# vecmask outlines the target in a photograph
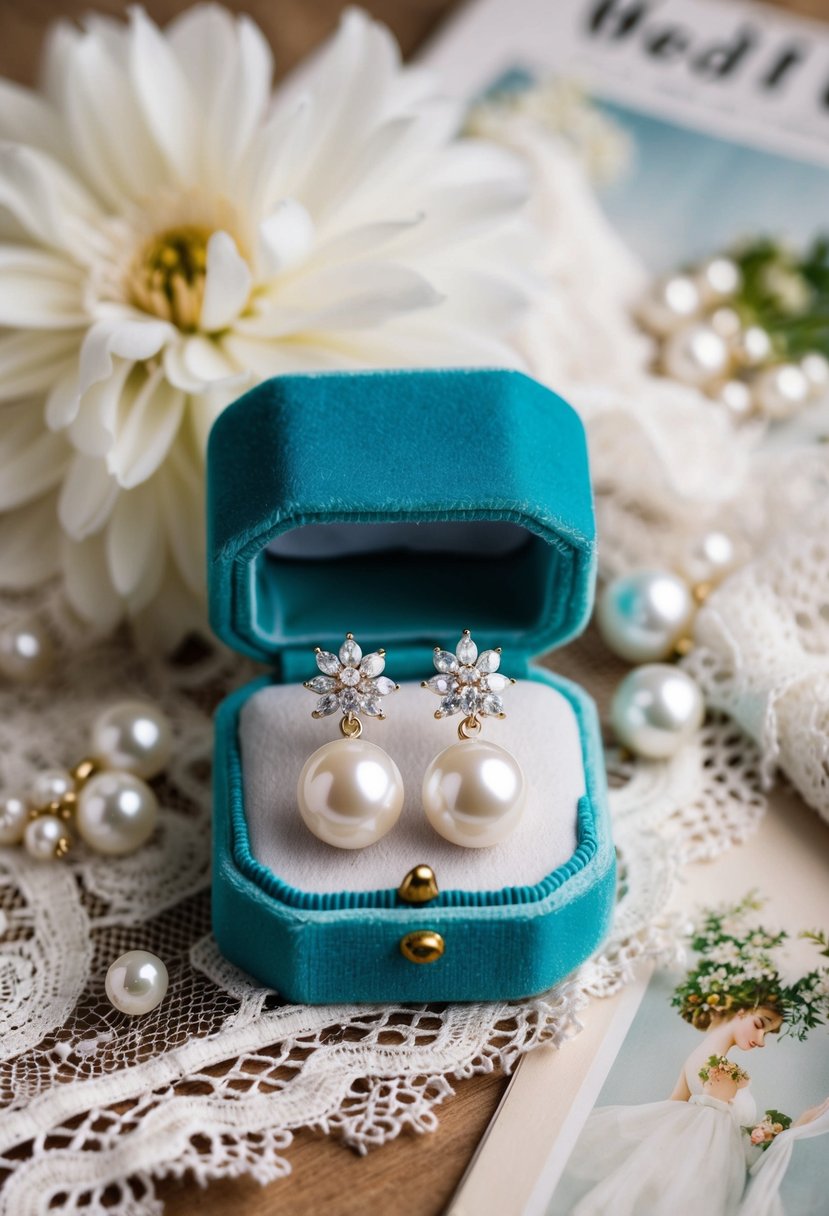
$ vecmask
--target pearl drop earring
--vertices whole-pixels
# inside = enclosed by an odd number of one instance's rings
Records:
[[[90,848],[105,855],[118,856],[134,852],[149,839],[156,826],[158,810],[156,795],[146,781],[158,775],[168,763],[172,749],[172,732],[166,715],[153,704],[130,700],[111,707],[101,713],[92,726],[90,754],[70,770],[53,769],[38,773],[28,797],[12,793],[0,800],[0,845],[22,844],[33,858],[47,860],[64,857],[72,846],[74,830]]]
[[[440,705],[434,716],[438,719],[460,713],[465,715],[458,728],[459,741],[439,753],[428,766],[423,780],[422,799],[427,819],[438,833],[452,843],[467,847],[486,847],[503,841],[514,828],[522,812],[526,798],[526,781],[522,769],[510,752],[496,744],[479,738],[482,728],[481,716],[505,717],[500,692],[515,682],[499,673],[500,649],[487,649],[480,654],[467,628],[453,653],[435,647],[434,664],[438,674],[421,685],[441,697]]]
[[[340,712],[341,738],[326,743],[307,758],[296,786],[300,814],[308,830],[322,841],[337,848],[358,849],[376,842],[394,826],[403,808],[404,794],[402,777],[396,764],[382,748],[361,738],[362,728],[359,714],[383,720],[382,699],[399,687],[384,674],[385,653],[382,649],[364,656],[360,647],[349,632],[337,655],[317,648],[315,652],[319,674],[303,686],[320,696],[311,717],[319,719]]]

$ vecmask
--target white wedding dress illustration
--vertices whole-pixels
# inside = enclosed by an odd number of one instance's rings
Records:
[[[784,1216],[784,1208],[779,1196],[780,1187],[791,1159],[795,1143],[816,1136],[829,1134],[829,1110],[825,1110],[819,1117],[805,1124],[794,1126],[781,1133],[752,1167],[748,1184],[739,1211],[739,1216]]]
[[[700,1078],[685,1074],[691,1096],[688,1101],[666,1100],[646,1104],[597,1107],[590,1115],[567,1166],[568,1212],[575,1216],[673,1216],[703,1210],[707,1216],[737,1216],[746,1181],[748,1140],[741,1128],[755,1123],[756,1107],[748,1088],[740,1089],[731,1103],[704,1094]]]

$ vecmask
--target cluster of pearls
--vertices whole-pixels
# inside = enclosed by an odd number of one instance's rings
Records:
[[[605,587],[597,606],[597,626],[608,647],[622,659],[639,665],[623,679],[613,695],[610,712],[611,724],[620,743],[635,754],[652,759],[664,759],[674,754],[699,730],[704,717],[704,701],[698,685],[687,673],[665,661],[685,654],[691,649],[694,616],[715,585],[734,568],[736,557],[733,541],[723,532],[708,532],[699,542],[687,561],[688,577],[665,570],[640,570],[615,578]]]
[[[0,845],[22,844],[31,856],[42,861],[66,856],[76,834],[92,849],[108,856],[119,856],[134,852],[149,839],[156,826],[158,811],[156,795],[146,782],[159,774],[168,763],[172,749],[172,732],[167,718],[156,706],[138,701],[127,701],[106,709],[94,722],[91,734],[90,756],[70,770],[50,769],[38,774],[27,797],[13,792],[0,800]]]
[[[738,421],[756,415],[772,421],[784,420],[829,391],[829,361],[816,350],[795,361],[781,360],[767,331],[758,325],[744,323],[737,306],[743,278],[738,264],[729,257],[719,256],[706,260],[691,273],[677,274],[658,280],[638,308],[639,321],[659,343],[658,366],[666,375],[699,389],[725,407]]]

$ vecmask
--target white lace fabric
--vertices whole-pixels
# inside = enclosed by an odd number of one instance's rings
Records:
[[[292,1135],[299,1127],[315,1127],[363,1153],[408,1130],[434,1131],[440,1104],[451,1095],[453,1081],[483,1071],[510,1069],[521,1054],[543,1043],[560,1044],[579,1031],[579,1013],[589,999],[611,994],[629,979],[638,958],[671,959],[677,939],[665,910],[679,866],[689,858],[712,855],[748,832],[762,805],[751,747],[735,751],[733,727],[718,721],[673,764],[618,770],[613,805],[621,868],[620,898],[612,934],[598,955],[554,991],[529,1001],[436,1007],[388,1006],[289,1007],[220,957],[209,931],[209,760],[212,743],[210,709],[218,694],[251,674],[236,657],[213,653],[183,668],[146,660],[120,640],[81,639],[52,592],[41,605],[61,638],[61,661],[54,680],[22,692],[5,686],[0,692],[0,780],[4,788],[25,786],[36,766],[70,762],[83,755],[89,722],[99,705],[131,693],[154,697],[175,723],[176,754],[162,786],[161,828],[148,846],[130,857],[112,861],[75,849],[66,864],[41,865],[17,849],[0,850],[0,1104],[0,1214],[108,1211],[120,1216],[150,1216],[161,1211],[156,1181],[187,1172],[200,1181],[246,1174],[266,1183],[290,1170]],[[162,956],[171,974],[167,999],[149,1015],[130,1020],[106,1000],[103,980],[110,961],[132,946],[150,949]],[[589,639],[556,664],[604,697],[608,680],[604,653]]]

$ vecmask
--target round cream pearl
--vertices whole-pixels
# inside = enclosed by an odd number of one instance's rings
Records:
[[[742,422],[752,414],[754,407],[754,403],[749,385],[738,379],[729,379],[720,386],[716,394],[716,399],[726,408],[733,419],[738,422]]]
[[[742,274],[738,265],[730,258],[719,256],[708,259],[697,271],[695,279],[703,301],[706,305],[734,296],[742,285]]]
[[[807,354],[800,359],[800,366],[809,382],[812,395],[817,396],[821,395],[829,390],[829,360],[819,352],[815,351]]]
[[[700,323],[686,326],[675,333],[667,340],[663,354],[663,361],[666,372],[672,377],[691,386],[704,387],[723,376],[728,369],[730,354],[727,342],[709,324]]]
[[[652,759],[665,759],[675,754],[701,726],[704,715],[704,703],[701,691],[695,681],[679,668],[664,664],[650,664],[631,671],[622,681],[614,693],[610,710],[611,724],[621,744],[637,755]]]
[[[689,630],[695,609],[691,591],[684,580],[672,572],[645,570],[618,577],[607,586],[598,601],[597,622],[601,634],[609,648],[620,657],[632,663],[644,663],[668,657],[678,642]]]
[[[16,795],[12,794],[0,798],[0,844],[5,846],[19,844],[23,838],[24,833],[29,820],[29,806],[26,800]]]
[[[780,364],[761,371],[757,376],[752,386],[753,399],[760,412],[766,417],[776,421],[788,419],[808,402],[812,394],[810,383],[804,371],[796,364]]]
[[[146,1014],[158,1006],[166,995],[169,981],[167,968],[159,957],[147,951],[137,949],[128,951],[113,962],[108,969],[105,984],[106,994],[112,1005],[122,1013],[133,1016]]]
[[[724,339],[729,342],[736,340],[741,332],[742,326],[739,314],[732,308],[724,306],[716,309],[709,315],[709,322],[712,328]]]
[[[44,809],[54,802],[59,801],[67,794],[73,791],[75,787],[74,780],[68,771],[61,769],[52,769],[39,772],[34,780],[31,795],[31,801],[33,806],[38,809]]]
[[[57,857],[61,841],[71,842],[71,836],[65,823],[55,815],[43,815],[30,821],[25,829],[23,840],[26,851],[36,860],[53,860]]]
[[[734,569],[737,560],[734,542],[728,534],[721,531],[713,530],[704,534],[692,549],[687,572],[694,583],[702,582],[713,583],[719,582]]]
[[[422,800],[427,819],[436,832],[451,843],[472,848],[487,847],[501,842],[511,833],[521,815],[526,799],[526,782],[522,769],[510,752],[487,740],[473,738],[451,745],[432,760],[425,773],[422,789]]]
[[[735,345],[736,352],[740,360],[748,366],[754,367],[764,362],[771,353],[771,340],[767,332],[759,326],[749,326],[741,334]]]
[[[320,747],[305,762],[298,781],[297,794],[300,814],[309,831],[327,844],[344,849],[359,849],[376,842],[394,826],[403,808],[404,796],[403,780],[397,765],[382,748],[361,738],[334,740]]]
[[[639,306],[639,316],[644,326],[653,333],[660,336],[666,336],[697,315],[701,305],[699,289],[694,279],[686,275],[676,275],[659,280]]]
[[[36,620],[26,622],[20,621],[11,624],[0,631],[0,673],[10,679],[21,682],[33,682],[43,677],[51,668],[54,656],[54,650],[50,636]]]
[[[93,725],[91,748],[92,754],[104,767],[130,772],[141,778],[150,779],[159,774],[168,763],[172,752],[172,733],[168,717],[154,705],[140,701],[126,701],[110,707],[99,716]]]
[[[158,803],[153,790],[141,780],[128,772],[101,772],[90,778],[83,786],[78,796],[76,812],[76,825],[79,834],[88,845],[99,853],[114,856],[126,855],[135,851],[148,840],[155,828],[158,814]]]

